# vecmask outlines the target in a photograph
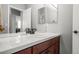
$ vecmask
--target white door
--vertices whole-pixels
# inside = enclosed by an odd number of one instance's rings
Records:
[[[75,4],[77,5],[73,5],[73,42],[72,49],[72,53],[76,53],[77,54],[78,53],[79,55],[79,5]]]
[[[22,26],[24,32],[26,28],[31,28],[31,8],[29,8],[23,11],[23,25]]]

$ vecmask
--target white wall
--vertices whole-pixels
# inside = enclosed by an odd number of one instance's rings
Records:
[[[21,9],[25,9],[25,5],[23,4],[10,4],[10,5]]]
[[[61,33],[62,37],[61,38],[61,47],[60,45],[61,49],[60,47],[60,53],[71,53],[72,51],[72,9],[73,11],[72,7],[74,6],[68,4],[66,5],[60,4],[62,5],[58,5],[58,23],[54,24],[38,24],[38,9],[44,6],[40,4],[35,4],[37,5],[26,5],[26,8],[31,8],[29,7],[33,8],[32,11],[32,26],[36,28],[38,28],[36,29],[40,32],[48,32],[57,33]],[[51,11],[51,13],[52,13],[52,12]]]
[[[58,13],[59,11],[58,18],[60,25],[61,31],[60,31],[62,35],[61,42],[61,46],[62,50],[61,48],[61,53],[72,53],[72,27],[73,13],[73,5],[67,4],[68,5],[64,4],[66,5],[59,5],[59,6],[58,10],[59,9]]]

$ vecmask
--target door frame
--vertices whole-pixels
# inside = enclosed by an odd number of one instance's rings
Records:
[[[8,33],[10,33],[9,30],[10,23],[9,25],[10,21],[9,23],[10,18],[11,8],[16,10],[21,11],[21,17],[23,17],[23,9],[15,7],[11,5],[8,5]],[[21,26],[22,28],[22,25]],[[22,31],[22,30],[21,29],[21,31]]]

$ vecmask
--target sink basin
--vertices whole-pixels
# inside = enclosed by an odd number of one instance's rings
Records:
[[[22,44],[20,43],[24,44],[28,44],[28,43],[37,41],[43,39],[45,39],[51,36],[50,34],[46,34],[42,33],[43,34],[36,33],[38,34],[31,34],[19,35],[12,37],[14,36],[6,38],[2,39],[4,40],[0,39],[0,46],[2,46],[2,47],[7,45],[12,46],[17,46]]]

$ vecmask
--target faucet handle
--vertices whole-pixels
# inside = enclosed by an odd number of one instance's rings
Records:
[[[36,32],[34,31],[38,30],[36,28],[32,28],[32,31]]]
[[[31,29],[27,28],[25,29],[26,33],[29,33],[31,31],[29,30]]]

